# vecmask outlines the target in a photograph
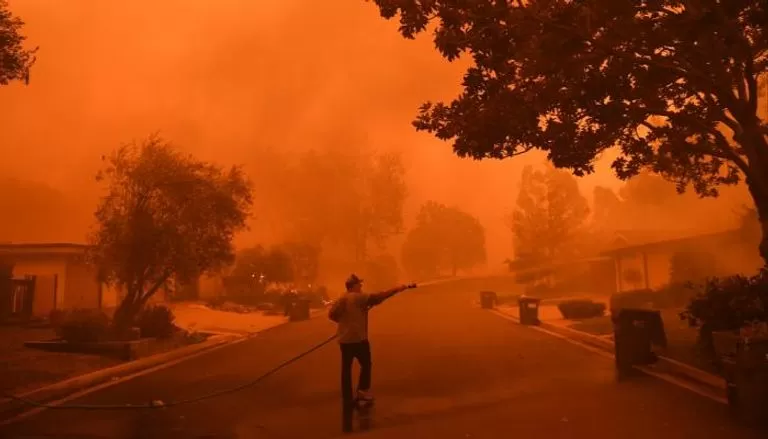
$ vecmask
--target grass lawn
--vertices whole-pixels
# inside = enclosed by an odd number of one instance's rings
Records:
[[[700,353],[697,341],[698,337],[698,329],[689,327],[687,322],[681,320],[678,315],[680,310],[675,309],[661,310],[661,313],[668,341],[668,348],[658,353],[662,355],[685,363],[711,373],[717,373],[710,361],[703,357]],[[574,322],[570,327],[574,329],[597,335],[608,335],[613,333],[613,328],[609,316],[601,317]]]
[[[0,391],[18,393],[75,376],[118,364],[120,360],[94,355],[50,352],[24,347],[24,341],[33,341],[50,340],[56,338],[54,331],[49,328],[0,327],[0,378]]]

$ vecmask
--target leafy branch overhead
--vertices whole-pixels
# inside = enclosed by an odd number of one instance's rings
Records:
[[[29,71],[35,60],[35,54],[38,48],[28,49],[23,46],[26,38],[21,32],[24,23],[19,17],[15,17],[10,11],[7,0],[0,0],[0,85],[6,85],[12,81],[18,80],[29,83]]]
[[[768,8],[763,1],[655,1],[623,2],[596,0],[582,2],[482,0],[470,3],[454,1],[375,0],[385,18],[399,16],[402,34],[409,38],[435,25],[435,45],[449,61],[469,52],[475,64],[465,72],[464,92],[450,104],[425,103],[415,125],[444,139],[453,139],[456,152],[462,156],[503,158],[535,148],[547,150],[556,166],[572,168],[577,174],[592,172],[594,156],[618,143],[624,154],[613,164],[620,176],[631,176],[648,164],[683,181],[694,181],[701,192],[711,191],[712,184],[734,182],[738,168],[750,176],[750,158],[766,157],[765,123],[757,120],[757,75],[766,71],[768,43],[764,23],[768,22]],[[730,142],[722,127],[737,138],[738,143]]]
[[[398,18],[402,35],[409,39],[428,28],[433,29],[436,48],[449,61],[468,53],[474,62],[464,75],[463,92],[450,103],[425,103],[414,123],[417,129],[429,131],[441,139],[452,140],[456,154],[474,158],[507,158],[534,149],[543,150],[557,167],[570,168],[577,176],[594,172],[594,160],[604,151],[617,145],[621,152],[612,165],[622,179],[633,176],[646,167],[677,183],[679,191],[691,184],[700,195],[716,195],[719,184],[734,184],[744,176],[763,222],[768,221],[768,126],[758,109],[768,110],[768,103],[759,98],[759,81],[768,69],[768,2],[761,0],[645,0],[635,1],[595,0],[577,1],[555,0],[479,0],[471,2],[452,0],[374,0],[385,19]],[[762,255],[768,259],[768,244],[763,244]]]

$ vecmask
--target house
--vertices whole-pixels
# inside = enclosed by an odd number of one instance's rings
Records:
[[[614,263],[612,258],[605,256],[589,256],[591,257],[573,258],[561,261],[538,263],[530,263],[523,260],[504,260],[509,272],[514,274],[518,283],[531,286],[539,284],[556,285],[578,291],[605,294],[611,294],[615,292]]]
[[[45,317],[53,310],[79,308],[108,308],[116,305],[116,293],[105,286],[98,280],[96,268],[87,262],[85,256],[87,246],[82,244],[62,243],[7,243],[0,245],[0,260],[4,263],[12,266],[12,276],[16,279],[34,279],[33,295],[29,312],[34,316]]]
[[[719,273],[737,274],[742,273],[746,274],[757,270],[761,264],[756,247],[745,243],[743,232],[738,229],[726,231],[679,238],[653,241],[628,245],[626,237],[618,236],[612,249],[602,253],[602,255],[613,258],[617,293],[641,289],[656,289],[669,285],[671,278],[671,264],[673,256],[679,252],[696,252],[709,255],[715,260]]]

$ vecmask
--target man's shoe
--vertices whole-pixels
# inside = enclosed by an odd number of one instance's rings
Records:
[[[368,391],[358,391],[357,394],[357,400],[363,402],[367,402],[369,403],[374,401],[374,398],[372,394]]]

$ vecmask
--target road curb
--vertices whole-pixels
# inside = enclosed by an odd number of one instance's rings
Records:
[[[106,368],[70,378],[16,395],[21,398],[41,403],[46,403],[69,395],[87,388],[92,387],[123,376],[133,374],[166,363],[205,352],[231,343],[243,337],[231,337],[215,335],[202,342],[111,367]],[[16,415],[19,411],[30,408],[27,404],[8,398],[1,398],[0,403],[0,420]]]
[[[726,398],[726,385],[724,379],[678,361],[664,356],[659,356],[658,362],[653,366],[639,368],[644,372],[664,373],[673,376],[694,386],[700,387],[703,392],[722,398]],[[613,355],[615,350],[614,342],[609,339],[567,327],[540,322],[540,327],[554,333],[580,342],[587,345],[604,351]],[[519,323],[519,318],[507,311],[498,308],[494,310]]]
[[[17,397],[43,404],[49,403],[97,386],[161,366],[167,363],[177,363],[206,353],[228,345],[248,340],[293,322],[288,321],[248,334],[215,334],[202,342],[103,369],[70,378],[16,395]],[[6,421],[29,409],[30,405],[13,399],[0,397],[0,421]],[[323,313],[324,309],[311,310],[310,321]]]

